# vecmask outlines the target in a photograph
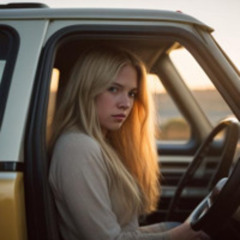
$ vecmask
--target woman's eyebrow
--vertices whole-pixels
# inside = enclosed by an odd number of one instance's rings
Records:
[[[116,82],[112,82],[114,83],[111,85],[113,85],[123,88],[124,86],[123,85]]]

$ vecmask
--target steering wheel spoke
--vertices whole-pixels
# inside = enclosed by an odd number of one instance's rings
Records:
[[[240,183],[240,159],[239,159],[232,173],[229,178],[224,178],[219,181],[214,188],[199,204],[192,212],[186,221],[190,223],[193,229],[197,231],[202,230],[212,237],[216,236],[218,232],[224,225],[234,214],[237,210],[240,204],[240,187],[239,189]]]

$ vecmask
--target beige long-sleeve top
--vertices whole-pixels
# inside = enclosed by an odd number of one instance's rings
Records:
[[[131,222],[126,222],[124,218],[127,209],[124,209],[119,201],[118,192],[110,192],[108,183],[109,177],[99,145],[95,140],[86,135],[79,132],[69,132],[62,135],[58,140],[54,149],[50,167],[49,178],[50,183],[54,196],[59,215],[58,220],[61,233],[64,240],[168,240],[169,236],[168,232],[161,232],[161,225],[152,225],[148,227],[140,228],[138,224],[138,217],[134,215]]]

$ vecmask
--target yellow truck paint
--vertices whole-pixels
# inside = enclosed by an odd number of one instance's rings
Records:
[[[24,194],[23,173],[1,172],[0,175],[0,216],[1,214],[0,221],[0,240],[27,240],[25,213]]]

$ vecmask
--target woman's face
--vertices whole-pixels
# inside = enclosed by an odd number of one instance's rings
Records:
[[[99,120],[103,133],[105,134],[109,131],[119,129],[127,118],[133,106],[135,98],[137,94],[137,73],[135,69],[130,65],[125,65],[119,72],[115,80],[108,89],[101,93],[96,97],[96,109]]]

